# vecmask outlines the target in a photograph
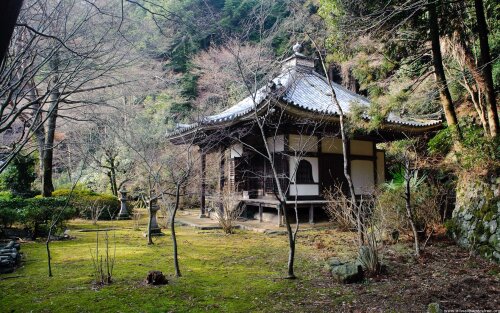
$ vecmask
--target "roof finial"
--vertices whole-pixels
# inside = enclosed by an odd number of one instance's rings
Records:
[[[302,50],[302,45],[298,42],[296,42],[296,43],[292,48],[295,53],[300,53]]]

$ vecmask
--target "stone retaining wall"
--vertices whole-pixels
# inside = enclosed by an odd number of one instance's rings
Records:
[[[482,256],[500,263],[500,177],[499,172],[478,178],[476,177],[472,178],[466,175],[459,177],[457,188],[457,193],[456,204],[451,221],[448,225],[448,229],[459,245],[474,250]]]

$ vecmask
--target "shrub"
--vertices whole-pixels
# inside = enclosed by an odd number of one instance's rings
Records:
[[[22,201],[24,205],[19,209],[19,219],[22,224],[29,229],[34,239],[35,238],[46,234],[53,219],[57,218],[56,228],[59,229],[62,227],[64,222],[74,217],[76,212],[74,208],[69,205],[65,207],[66,203],[66,198],[62,197],[53,197],[49,198],[35,198],[25,199]]]
[[[230,234],[234,233],[235,226],[235,222],[241,215],[245,207],[241,205],[238,199],[227,187],[219,194],[219,198],[215,207],[215,216],[219,224],[223,230],[226,234]]]
[[[10,192],[16,196],[23,197],[31,197],[35,195],[31,188],[36,178],[35,169],[36,159],[30,155],[24,156],[18,153],[0,176],[0,183],[1,189],[12,191]]]
[[[12,192],[8,191],[7,191],[0,191],[0,200],[9,200],[15,197],[13,195]]]
[[[105,194],[99,194],[87,189],[74,189],[71,195],[70,204],[73,208],[75,208],[78,215],[85,218],[90,219],[91,215],[90,208],[95,207],[103,207],[105,208],[100,216],[100,219],[108,220],[117,215],[120,208],[120,203],[117,197]],[[69,197],[72,189],[58,189],[51,194],[55,197]]]
[[[19,221],[19,216],[18,212],[19,202],[20,199],[5,198],[1,197],[0,200],[0,221],[2,228],[6,228]]]
[[[343,192],[342,187],[337,185],[330,189],[325,189],[323,192],[324,198],[328,201],[325,207],[325,210],[330,220],[339,230],[344,231],[352,231],[356,229],[356,212],[354,212],[354,208],[351,204],[350,198]]]
[[[409,224],[405,206],[404,191],[405,193],[403,173],[396,172],[391,175],[395,178],[390,182],[385,184],[383,189],[378,196],[376,205],[374,211],[374,217],[379,225],[387,231],[400,231],[407,232],[411,229]],[[439,207],[440,209],[440,201],[439,192],[437,188],[425,181],[426,177],[418,177],[418,171],[410,181],[411,189],[411,204],[414,210],[415,215],[414,217],[416,225],[420,235],[424,236],[429,227],[432,227],[440,222]]]
[[[59,218],[55,228],[62,228],[63,222],[75,216],[75,209],[69,206],[65,207],[66,199],[62,197],[57,198],[34,198],[24,199],[20,198],[4,199],[0,199],[0,219],[3,226],[8,227],[15,223],[20,223],[29,230],[33,238],[35,238],[46,234],[51,222],[55,218]]]
[[[500,145],[497,139],[492,139],[485,135],[482,128],[469,121],[461,120],[460,125],[463,138],[461,142],[461,148],[455,152],[458,163],[462,168],[469,170],[476,168],[482,170],[490,168],[496,168],[500,159]],[[452,151],[453,143],[451,128],[444,128],[437,133],[428,143],[428,151],[434,155],[445,155]]]

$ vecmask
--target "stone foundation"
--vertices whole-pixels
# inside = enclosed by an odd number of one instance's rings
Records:
[[[447,224],[448,230],[459,245],[475,251],[482,256],[500,263],[500,174],[498,170],[497,172],[483,177],[472,177],[464,175],[458,180],[456,204],[451,221]]]

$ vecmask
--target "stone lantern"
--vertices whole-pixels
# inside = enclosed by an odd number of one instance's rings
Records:
[[[162,236],[163,234],[159,225],[158,226],[157,217],[157,213],[159,210],[159,206],[157,203],[157,199],[152,199],[150,204],[151,216],[151,236]]]
[[[121,190],[119,190],[120,196],[119,200],[121,205],[119,213],[117,217],[117,220],[126,220],[131,219],[128,211],[126,201],[127,203],[127,192],[125,188],[123,186]]]

